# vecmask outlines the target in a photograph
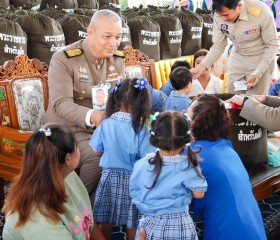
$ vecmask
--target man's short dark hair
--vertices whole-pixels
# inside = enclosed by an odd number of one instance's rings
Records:
[[[238,4],[241,0],[213,0],[212,9],[213,12],[220,12],[223,6],[224,7],[225,7],[229,9],[234,9],[236,8]]]
[[[278,56],[277,60],[277,64],[279,68],[280,66],[280,56]]]

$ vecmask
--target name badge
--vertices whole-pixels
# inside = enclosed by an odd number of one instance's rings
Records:
[[[99,111],[105,111],[109,93],[108,92],[108,91],[110,87],[108,84],[102,84],[98,86],[93,86],[92,89],[92,99],[93,109]]]

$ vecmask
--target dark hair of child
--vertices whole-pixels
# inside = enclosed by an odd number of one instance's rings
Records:
[[[209,94],[203,94],[196,98],[192,110],[192,118],[191,129],[193,137],[197,140],[207,140],[214,141],[221,138],[229,139],[230,130],[233,123],[230,113],[226,109],[221,99],[216,96]]]
[[[132,125],[135,133],[139,133],[142,129],[148,118],[151,112],[151,103],[150,98],[149,91],[146,87],[142,89],[136,87],[138,78],[134,78],[132,79],[126,79],[122,81],[115,91],[113,91],[109,94],[107,103],[106,108],[106,118],[110,117],[114,113],[120,111],[121,108],[123,111],[132,113]]]
[[[156,120],[153,120],[151,124],[151,130],[150,143],[157,148],[168,151],[182,149],[191,141],[190,124],[186,117],[182,113],[174,111],[164,111],[156,117]],[[153,171],[155,172],[156,176],[154,181],[150,189],[154,187],[158,179],[161,172],[163,162],[159,151],[158,150],[153,158],[149,159],[149,163],[155,166]],[[188,152],[187,159],[194,167],[198,166],[198,153],[200,149],[195,151],[188,145]],[[203,177],[196,167],[195,169],[200,177]]]
[[[22,169],[19,175],[13,183],[12,183],[7,196],[5,205],[3,210],[7,214],[17,212],[19,217],[16,227],[22,226],[29,220],[32,213],[33,207],[37,208],[42,215],[55,222],[59,221],[59,214],[66,213],[63,205],[67,200],[67,194],[65,190],[65,186],[64,179],[61,173],[67,154],[75,152],[76,146],[76,141],[74,135],[67,126],[55,124],[48,124],[33,133],[26,143]],[[45,134],[48,129],[52,133],[48,136]]]
[[[175,61],[171,67],[171,71],[169,72],[171,72],[178,67],[185,67],[189,69],[193,68],[192,67],[190,63],[188,61],[184,60],[179,60]]]
[[[170,81],[172,85],[175,90],[179,90],[184,89],[191,81],[192,83],[192,75],[190,71],[185,67],[177,67],[177,68],[173,70],[170,74]]]

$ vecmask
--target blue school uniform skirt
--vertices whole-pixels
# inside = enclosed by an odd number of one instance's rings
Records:
[[[135,240],[139,240],[140,228],[145,228],[146,236],[145,240],[179,240],[177,239],[184,240],[198,240],[197,234],[191,216],[187,213],[168,213],[166,214],[153,216],[149,215],[144,215],[140,221],[137,230]]]
[[[100,181],[99,181],[95,198],[93,213],[95,222],[100,223],[112,223],[119,226],[127,226],[127,228],[135,228],[138,226],[139,220],[141,217],[139,210],[136,207],[131,201],[129,194],[129,185],[131,174],[132,173],[128,171],[107,169],[102,171],[102,175]]]

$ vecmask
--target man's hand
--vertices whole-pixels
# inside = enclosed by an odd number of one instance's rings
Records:
[[[235,95],[231,98],[226,100],[225,102],[237,104],[237,105],[242,106],[242,105],[245,95]]]
[[[263,103],[265,100],[266,96],[264,95],[254,95],[253,97],[258,101],[261,103]]]
[[[105,117],[105,112],[97,111],[93,111],[91,115],[90,120],[91,124],[93,124],[97,127],[99,126],[101,122]]]
[[[140,231],[139,240],[145,240],[146,236],[146,233],[144,228],[141,228]]]
[[[257,76],[255,75],[251,75],[248,79],[245,84],[247,85],[247,88],[248,90],[254,87],[256,85],[254,84],[257,78]]]
[[[206,70],[208,69],[202,64],[199,64],[197,67],[190,69],[191,74],[192,72],[192,78],[195,79],[196,79]]]

